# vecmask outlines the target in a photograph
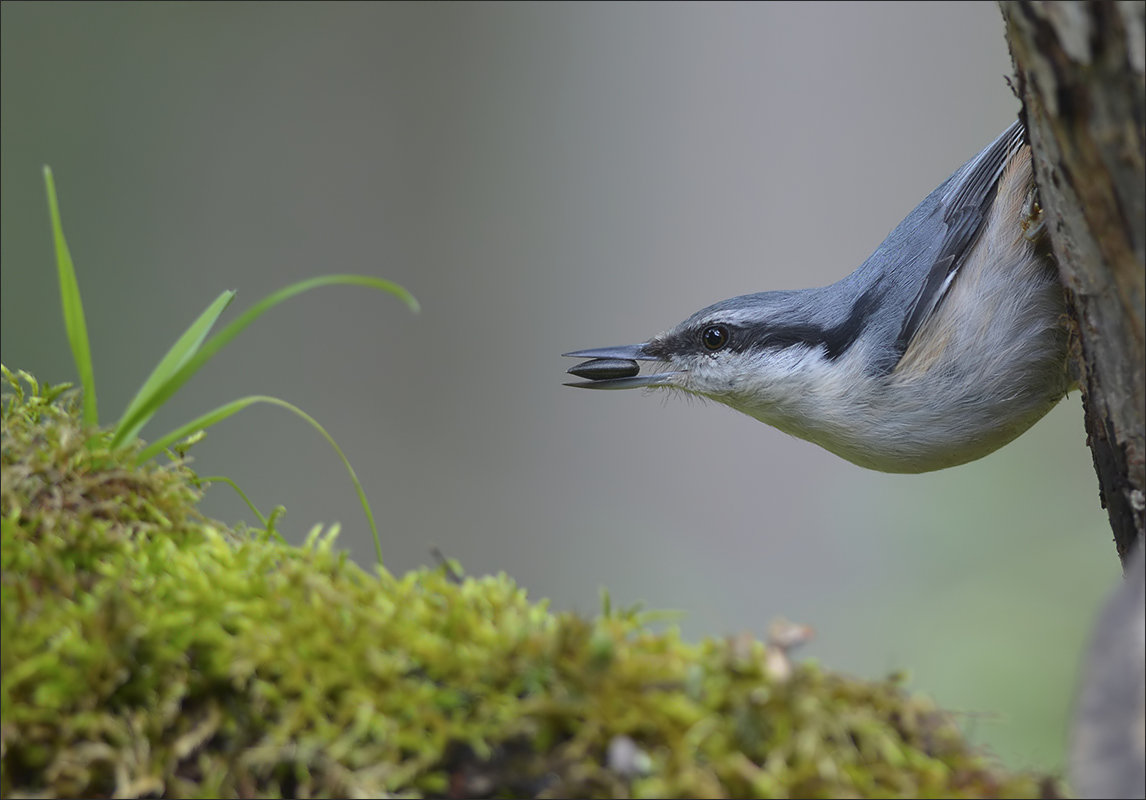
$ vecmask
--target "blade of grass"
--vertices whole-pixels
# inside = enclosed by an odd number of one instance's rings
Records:
[[[158,409],[217,352],[265,312],[287,299],[308,290],[328,285],[358,285],[377,289],[396,296],[415,312],[420,308],[416,299],[402,287],[390,281],[369,276],[344,274],[317,277],[292,284],[264,298],[211,338],[177,370],[155,388],[150,397],[136,408],[134,412],[121,420],[112,441],[112,448],[120,448],[133,440]]]
[[[93,369],[84,313],[73,263],[63,231],[51,167],[44,165],[43,170],[56,257],[62,307],[66,330],[83,393],[83,420],[86,426],[98,426],[98,414]]]
[[[196,479],[197,485],[205,487],[213,483],[222,483],[231,487],[246,504],[262,526],[267,528],[267,517],[263,515],[242,489],[231,479],[225,476],[221,476],[200,477]]]
[[[339,446],[326,430],[313,418],[297,407],[279,398],[255,395],[242,398],[223,405],[205,414],[167,434],[145,448],[137,458],[137,463],[142,464],[184,437],[215,424],[256,403],[265,403],[285,408],[303,419],[319,432],[335,451],[345,467],[353,483],[372,533],[379,568],[384,570],[380,538],[372,511],[361,484],[353,468]]]
[[[220,315],[236,295],[234,291],[229,290],[221,293],[209,307],[203,311],[167,352],[151,373],[125,410],[114,432],[113,441],[124,425],[124,421],[134,416],[142,405],[146,405],[161,385],[165,382],[197,352],[206,336]]]

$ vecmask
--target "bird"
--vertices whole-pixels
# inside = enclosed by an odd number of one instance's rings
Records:
[[[1033,175],[1031,151],[1023,121],[1017,120],[927,196],[856,270],[827,287],[749,293],[712,304],[640,344],[572,351],[562,355],[586,360],[567,370],[581,380],[566,385],[595,389],[670,389],[716,401],[865,468],[892,473],[921,473],[960,465],[988,455],[1027,431],[1077,385],[1069,362],[1070,328],[1065,296],[1048,240]]]

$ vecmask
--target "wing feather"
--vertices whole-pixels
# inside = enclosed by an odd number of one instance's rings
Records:
[[[897,349],[902,353],[923,324],[936,310],[952,285],[985,223],[995,198],[998,182],[1008,162],[1025,143],[1026,133],[1021,121],[1016,121],[993,142],[954,176],[940,201],[946,230],[934,261],[919,291],[910,306],[897,340]]]

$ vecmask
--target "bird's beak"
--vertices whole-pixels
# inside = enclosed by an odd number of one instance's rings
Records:
[[[587,379],[565,384],[572,387],[599,389],[625,389],[641,387],[673,386],[672,378],[681,373],[677,372],[664,372],[641,375],[638,361],[662,361],[657,357],[650,355],[645,350],[647,343],[600,348],[564,353],[565,357],[589,359],[570,368],[567,373]]]

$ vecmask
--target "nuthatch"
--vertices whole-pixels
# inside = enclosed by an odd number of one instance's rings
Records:
[[[1041,240],[1030,150],[1022,123],[1017,121],[925,198],[858,269],[838,282],[822,288],[755,293],[724,300],[699,311],[676,326],[641,344],[576,351],[564,355],[589,359],[567,371],[586,380],[568,385],[597,389],[670,388],[716,400],[790,434],[815,443],[860,466],[890,472],[917,473],[953,466],[985,456],[1013,440],[1041,418],[1075,385],[1068,369],[1068,330],[1063,291],[1047,247]],[[640,375],[638,361],[656,362],[653,372]]]

